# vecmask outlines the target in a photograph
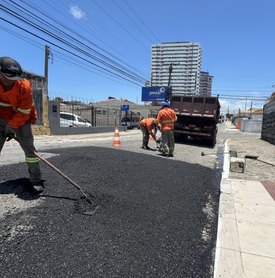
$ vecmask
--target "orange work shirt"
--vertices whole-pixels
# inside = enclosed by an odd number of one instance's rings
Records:
[[[33,98],[31,85],[28,80],[16,80],[12,88],[6,91],[2,84],[0,84],[0,118],[6,120],[9,125],[15,128],[19,128],[20,127],[27,122],[34,124],[37,119],[37,112],[35,108]]]
[[[157,122],[155,118],[146,118],[140,121],[140,125],[144,126],[148,131],[151,136],[155,139],[155,136],[153,132],[151,131],[156,127],[152,124]]]
[[[174,123],[176,122],[177,118],[175,111],[168,107],[164,107],[163,109],[159,111],[157,118],[157,119],[161,125],[161,129],[164,130],[174,130]]]

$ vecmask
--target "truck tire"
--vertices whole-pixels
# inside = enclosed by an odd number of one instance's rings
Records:
[[[208,142],[211,147],[214,147],[216,143],[217,130],[216,129],[214,133],[211,137],[211,139],[208,139]]]

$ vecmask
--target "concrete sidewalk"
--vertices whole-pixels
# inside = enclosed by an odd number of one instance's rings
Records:
[[[235,127],[227,123],[226,126],[229,132],[234,132],[234,139],[228,139],[225,145],[224,166],[221,184],[221,189],[219,209],[219,215],[214,277],[243,278],[241,277],[254,278],[275,277],[275,168],[275,146],[269,143],[259,139],[255,140],[245,140],[236,138],[236,133],[241,132],[235,129]],[[245,159],[244,173],[229,172],[230,161],[229,150],[239,151],[238,156]],[[244,155],[255,155],[260,157],[256,160],[246,159]]]

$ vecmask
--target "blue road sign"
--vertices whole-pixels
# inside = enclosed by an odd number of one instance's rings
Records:
[[[129,111],[129,105],[121,105],[121,111]]]
[[[161,101],[165,100],[166,97],[168,92],[169,92],[169,87],[167,86],[157,86],[153,87],[142,87],[142,101]]]

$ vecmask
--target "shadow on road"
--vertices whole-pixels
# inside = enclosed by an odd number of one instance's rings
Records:
[[[0,183],[0,194],[14,194],[19,198],[25,200],[29,200],[29,201],[37,199],[41,196],[37,195],[35,195],[31,193],[31,184],[28,178],[19,178],[17,179],[11,180],[3,182]]]
[[[205,147],[210,149],[214,149],[215,147],[216,146],[212,146],[211,143],[209,143],[202,139],[198,138],[188,138],[182,139],[184,138],[179,138],[175,137],[175,143],[179,144],[183,144],[195,146],[200,147]]]

